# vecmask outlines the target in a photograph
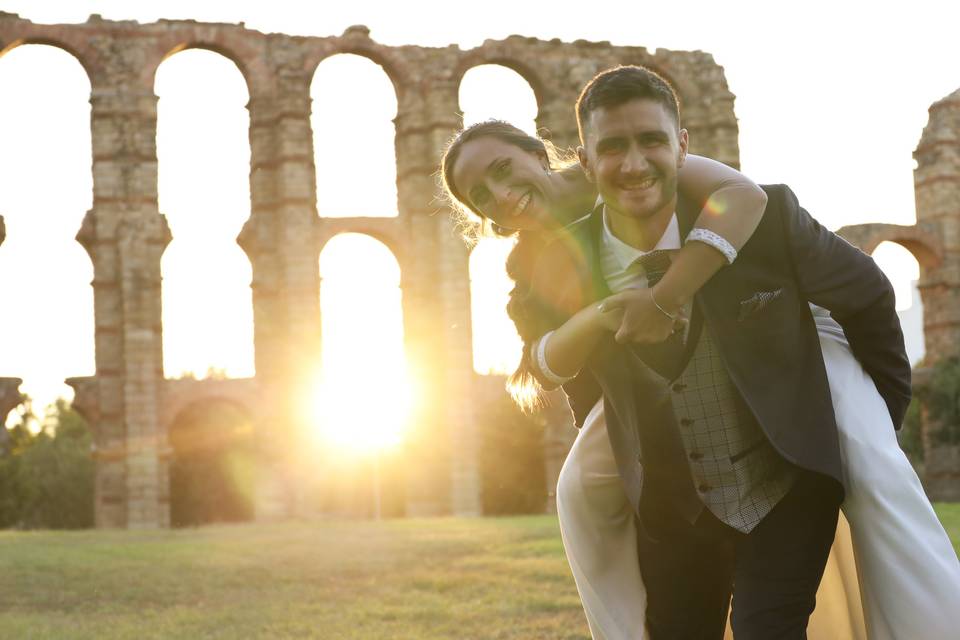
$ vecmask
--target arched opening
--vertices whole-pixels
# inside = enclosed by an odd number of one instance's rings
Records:
[[[519,362],[521,343],[506,312],[506,303],[513,284],[507,276],[505,267],[506,259],[514,244],[514,239],[485,237],[478,242],[470,257],[471,300],[474,370],[481,374],[503,374],[513,371]],[[516,72],[503,66],[487,64],[471,68],[464,75],[459,88],[459,99],[465,126],[491,118],[505,120],[535,136],[536,130],[535,120],[538,109],[536,97],[528,82]]]
[[[169,467],[171,523],[174,527],[194,526],[216,522],[238,522],[252,519],[255,453],[252,421],[246,413],[232,402],[220,399],[213,399],[191,405],[177,415],[168,431],[173,454]]]
[[[157,133],[160,211],[167,216],[173,238],[161,261],[163,288],[164,369],[167,376],[212,376],[246,377],[254,374],[252,297],[250,287],[252,272],[250,262],[235,240],[250,213],[247,85],[235,64],[224,56],[207,50],[191,49],[173,55],[158,68],[154,89],[159,97]]]
[[[505,267],[507,256],[515,245],[514,239],[483,238],[471,252],[469,263],[474,370],[481,375],[501,375],[510,373],[516,369],[521,357],[522,344],[515,327],[506,312],[506,308],[513,283],[507,275]]]
[[[482,375],[494,375],[499,377],[478,381],[476,388],[480,435],[480,467],[483,513],[491,515],[541,511],[546,500],[546,484],[556,485],[556,478],[548,479],[545,474],[544,423],[521,413],[504,391],[502,376],[513,371],[520,361],[522,343],[506,311],[510,291],[515,285],[506,274],[506,260],[515,243],[515,238],[483,237],[474,248],[469,262],[474,371]],[[461,81],[459,99],[465,126],[491,118],[504,120],[535,136],[538,107],[534,91],[523,77],[508,68],[497,65],[482,65],[469,69]]]
[[[312,113],[311,122],[314,138],[314,153],[317,181],[316,187],[318,214],[325,217],[394,217],[398,215],[396,180],[395,127],[393,121],[397,112],[397,102],[395,90],[383,68],[365,57],[351,54],[339,54],[326,59],[318,66],[311,84]]]
[[[92,201],[90,110],[90,82],[82,66],[71,54],[54,46],[27,45],[15,48],[0,58],[0,201],[0,212],[5,218],[6,238],[0,249],[0,297],[4,302],[0,320],[0,375],[23,378],[22,391],[33,398],[33,410],[41,418],[57,397],[73,398],[73,390],[63,383],[66,377],[92,375],[95,369],[94,310],[92,286],[93,270],[90,258],[74,238]]]
[[[901,245],[894,242],[886,241],[879,244],[871,256],[884,272],[893,285],[896,295],[896,305],[904,335],[907,353],[911,363],[915,365],[922,359],[925,353],[923,326],[923,308],[917,285],[920,273],[918,261],[910,251]]]
[[[397,463],[414,400],[404,349],[399,265],[390,250],[380,242],[364,234],[346,233],[332,238],[320,254],[322,331],[322,365],[313,399],[312,415],[319,455],[323,460],[324,478],[318,478],[320,508],[325,511],[358,515],[388,514],[402,511],[403,493],[402,469]]]
[[[502,65],[486,64],[470,68],[463,76],[459,89],[459,102],[465,126],[487,119],[497,119],[506,121],[533,135],[536,134],[536,119],[538,111],[537,99],[531,86],[520,74]]]

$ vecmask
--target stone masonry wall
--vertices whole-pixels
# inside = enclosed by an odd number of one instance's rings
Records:
[[[923,304],[926,354],[922,370],[916,372],[915,386],[928,377],[930,367],[944,359],[960,356],[960,89],[929,107],[929,119],[914,154],[917,164],[914,174],[917,220],[914,226],[871,224],[844,227],[839,233],[869,254],[881,241],[897,242],[912,252],[920,264],[919,288]],[[942,444],[935,435],[940,426],[924,419],[923,436],[925,459],[924,485],[931,499],[960,501],[960,447]]]

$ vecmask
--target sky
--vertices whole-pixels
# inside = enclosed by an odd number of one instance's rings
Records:
[[[297,35],[336,36],[353,24],[367,24],[374,40],[388,45],[459,46],[464,49],[514,34],[569,41],[583,39],[657,48],[709,51],[725,70],[739,120],[742,171],[757,181],[789,183],[807,209],[830,228],[865,222],[914,223],[913,154],[932,103],[960,87],[960,3],[808,2],[524,3],[489,0],[452,11],[450,2],[381,3],[364,0],[326,3],[178,0],[164,2],[0,0],[0,9],[41,23],[83,22],[89,14],[148,22],[162,18],[245,23],[248,28]],[[74,62],[22,47],[0,58],[0,150],[0,214],[6,218],[8,239],[0,248],[0,274],[0,298],[6,311],[0,315],[0,374],[26,378],[24,388],[44,404],[65,391],[59,383],[64,376],[93,374],[92,270],[89,259],[73,238],[90,203],[88,82]],[[175,238],[164,255],[164,354],[166,375],[205,375],[211,367],[237,377],[253,374],[249,261],[233,240],[249,213],[246,87],[233,64],[210,52],[186,51],[162,64],[157,76],[160,204]],[[361,76],[373,97],[341,114],[366,121],[370,144],[337,144],[337,132],[319,126],[338,106],[314,93],[315,138],[329,151],[316,156],[320,215],[396,215],[390,140],[396,105],[389,84],[372,63],[357,59],[321,65],[314,88]],[[329,366],[359,343],[348,331],[364,317],[395,318],[377,348],[400,355],[399,289],[392,275],[361,285],[373,292],[369,308],[343,302],[358,285],[350,280],[350,257],[396,270],[392,256],[361,238],[341,237],[320,257],[325,340],[341,326],[341,351],[328,354]],[[517,345],[501,313],[507,285],[499,274],[507,246],[488,242],[473,259],[477,371],[508,369]],[[478,68],[464,79],[460,102],[466,121],[495,116],[529,124],[536,110],[528,87],[510,72]],[[908,305],[916,264],[884,246],[874,256],[895,282],[902,306]],[[360,186],[351,181],[351,146],[360,147],[369,173],[383,175],[381,191],[356,198]],[[352,316],[333,311],[348,307]]]

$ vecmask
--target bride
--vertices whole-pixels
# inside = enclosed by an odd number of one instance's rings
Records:
[[[838,324],[823,310],[813,309],[839,430],[846,494],[842,508],[850,527],[841,521],[809,629],[811,638],[934,639],[951,637],[960,626],[960,564],[913,471],[897,443],[889,414],[872,381],[855,359]],[[508,272],[517,283],[511,302],[511,315],[522,330],[521,306],[516,303],[526,292],[535,256],[555,231],[592,210],[597,193],[575,165],[563,161],[551,145],[503,122],[489,121],[463,130],[450,142],[442,163],[443,182],[453,203],[490,223],[501,234],[517,232],[518,242],[508,261]],[[644,637],[646,591],[638,563],[636,520],[622,488],[605,427],[602,401],[591,407],[572,406],[581,429],[561,472],[557,493],[558,511],[565,548],[594,638],[620,639]],[[657,300],[689,298],[744,245],[759,222],[766,201],[763,192],[741,174],[708,159],[689,156],[679,175],[679,191],[705,206],[695,227],[706,231],[691,234],[661,281],[653,288]],[[621,314],[588,306],[559,330],[559,341],[547,342],[555,336],[521,335],[526,345],[523,362],[511,381],[519,403],[531,406],[539,379],[553,387],[568,380],[548,370],[577,371],[590,348],[590,338],[619,329]],[[649,295],[639,312],[641,341],[661,342],[673,330]],[[850,551],[852,539],[856,565]]]

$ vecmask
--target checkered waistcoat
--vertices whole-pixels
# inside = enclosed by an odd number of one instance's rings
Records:
[[[694,484],[704,505],[723,522],[747,534],[764,518],[791,487],[794,479],[794,469],[775,451],[732,382],[705,325],[699,332],[698,343],[684,371],[670,383],[673,406]]]

